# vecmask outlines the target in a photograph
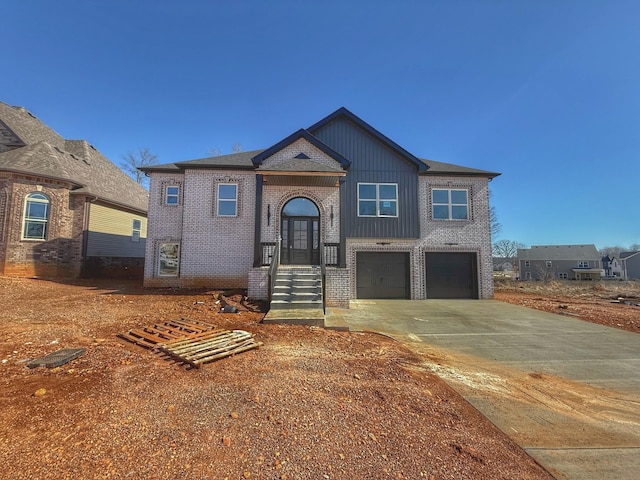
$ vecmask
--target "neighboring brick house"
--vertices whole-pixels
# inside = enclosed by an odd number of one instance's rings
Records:
[[[528,249],[518,249],[519,279],[524,280],[548,280],[552,279],[577,280],[599,280],[604,273],[601,262],[601,257],[594,244],[588,245],[551,245],[533,246]]]
[[[149,227],[145,268],[145,286],[248,288],[249,297],[265,299],[269,296],[269,265],[274,259],[284,265],[326,265],[325,298],[327,305],[347,306],[354,298],[491,298],[493,293],[488,181],[500,174],[417,158],[346,109],[341,108],[310,127],[298,131],[265,150],[152,166],[143,169],[150,177]]]
[[[619,254],[621,265],[621,276],[623,280],[640,280],[640,251],[626,251]]]
[[[101,275],[118,276],[142,276],[146,233],[146,217],[148,198],[147,191],[84,140],[66,140],[22,107],[14,107],[0,102],[0,274],[23,276],[72,277]]]

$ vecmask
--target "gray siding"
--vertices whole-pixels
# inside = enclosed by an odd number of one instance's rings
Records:
[[[408,238],[419,238],[418,193],[418,180],[417,167],[391,150],[382,143],[346,119],[340,118],[313,133],[316,137],[352,162],[347,174],[345,183],[341,187],[341,211],[345,214],[344,236],[349,237]],[[358,217],[357,186],[359,182],[372,183],[398,183],[398,218],[368,218]]]
[[[145,255],[146,238],[140,238],[138,242],[133,242],[130,234],[129,236],[88,231],[87,246],[86,257],[138,257],[143,258]]]

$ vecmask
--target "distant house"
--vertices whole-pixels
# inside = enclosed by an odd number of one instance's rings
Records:
[[[499,272],[514,271],[514,263],[512,258],[498,257],[493,257],[493,272]]]
[[[306,275],[314,285],[322,284],[327,305],[348,306],[351,298],[491,298],[493,294],[488,183],[497,173],[417,158],[345,108],[341,108],[306,129],[300,129],[264,150],[144,167],[150,178],[150,222],[145,271],[145,286],[210,286],[247,288],[250,297],[268,299],[271,284],[280,289],[278,274],[283,278]],[[281,297],[293,303],[293,285]],[[326,265],[326,274],[317,277]],[[306,298],[302,292],[295,298]]]
[[[622,265],[618,259],[614,256],[606,255],[602,257],[602,265],[604,272],[605,277],[610,278],[621,278],[622,274]]]
[[[640,251],[629,251],[620,253],[621,269],[621,277],[625,280],[640,280]]]
[[[555,279],[588,280],[601,279],[603,272],[600,255],[594,245],[556,245],[534,246],[528,249],[518,249],[518,261],[520,280],[546,280]]]
[[[0,102],[0,274],[20,276],[75,277],[83,275],[112,275],[123,276],[142,275],[143,269],[147,221],[148,196],[145,190],[86,141],[64,139],[23,107],[16,107]]]

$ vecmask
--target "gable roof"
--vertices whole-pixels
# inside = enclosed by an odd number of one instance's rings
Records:
[[[314,124],[307,129],[311,134],[339,118],[344,117],[388,147],[390,149],[416,166],[419,172],[425,171],[427,167],[421,160],[403,148],[373,127],[344,107],[340,108]]]
[[[620,252],[619,255],[620,260],[625,260],[638,254],[640,254],[640,251],[627,251],[623,252]]]
[[[343,169],[349,169],[351,161],[324,143],[313,134],[318,130],[339,118],[345,118],[381,142],[397,154],[416,166],[420,175],[474,176],[492,178],[500,175],[500,173],[466,167],[453,164],[418,158],[394,142],[344,107],[342,107],[306,129],[300,129],[274,145],[266,149],[170,163],[147,166],[139,169],[146,173],[156,172],[173,173],[180,173],[186,168],[219,169],[238,169],[247,170],[260,168],[265,159],[289,145],[302,138],[309,142],[341,164]],[[289,169],[299,168],[303,171],[308,171],[309,163],[297,163],[293,160],[284,164],[280,163],[281,167]]]
[[[349,168],[351,162],[304,129],[300,129],[279,142],[258,154],[252,159],[255,166],[260,166],[265,159],[300,139],[304,139],[313,145],[338,162],[345,169]]]
[[[518,249],[517,256],[519,260],[600,260],[601,258],[594,244],[589,244],[585,245],[545,245],[533,246],[529,249]]]
[[[36,175],[70,183],[73,194],[86,194],[111,204],[145,213],[148,208],[148,192],[108,159],[84,140],[66,140],[22,107],[12,107],[0,101],[0,120],[17,136],[24,146],[14,147],[0,153],[0,170],[31,175]]]

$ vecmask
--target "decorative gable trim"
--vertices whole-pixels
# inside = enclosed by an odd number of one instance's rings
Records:
[[[415,165],[420,173],[426,171],[429,167],[418,158],[403,148],[370,125],[355,115],[344,107],[342,107],[337,110],[323,119],[308,128],[307,131],[313,134],[318,130],[340,117],[344,117],[395,152]]]
[[[276,144],[260,153],[252,158],[254,166],[259,167],[264,160],[296,141],[302,138],[306,140],[313,145],[335,160],[341,165],[343,169],[348,169],[351,163],[351,162],[312,135],[306,129],[300,129]]]

